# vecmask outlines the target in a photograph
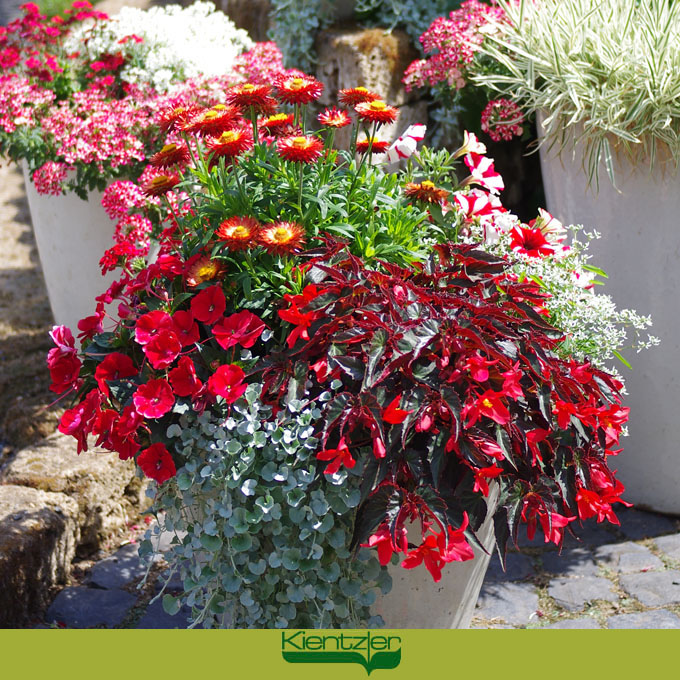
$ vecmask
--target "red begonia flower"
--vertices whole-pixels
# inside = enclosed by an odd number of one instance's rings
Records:
[[[404,421],[408,414],[412,413],[412,410],[404,410],[399,408],[401,397],[401,395],[398,395],[384,408],[382,416],[384,421],[390,424],[399,424]]]
[[[341,464],[346,468],[352,468],[356,465],[356,461],[352,456],[343,437],[339,440],[338,448],[334,449],[328,449],[321,451],[316,454],[317,459],[323,461],[331,461],[324,470],[324,474],[334,474],[339,471]]]
[[[473,493],[480,490],[485,497],[489,495],[489,487],[487,481],[489,479],[495,478],[504,473],[502,469],[494,465],[474,470],[475,483],[474,481]]]

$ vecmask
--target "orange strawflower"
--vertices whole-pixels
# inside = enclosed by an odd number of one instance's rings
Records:
[[[265,130],[272,135],[278,135],[289,132],[293,125],[295,116],[293,114],[283,113],[278,113],[268,117],[259,123],[259,127]]]
[[[420,183],[412,183],[410,182],[405,185],[405,193],[408,197],[428,203],[440,203],[446,199],[449,193],[447,190],[436,187],[432,181],[425,180]]]
[[[233,129],[224,131],[219,137],[209,139],[206,144],[209,150],[213,155],[213,159],[220,157],[234,157],[245,151],[253,148],[254,143],[251,131],[245,128]]]
[[[154,177],[143,185],[142,188],[143,193],[148,196],[159,196],[164,194],[173,189],[179,182],[179,176],[173,173],[168,175],[164,174]]]
[[[219,261],[212,259],[207,255],[201,255],[192,262],[187,264],[186,281],[189,286],[194,287],[206,281],[212,280],[218,277],[223,271],[223,265]]]
[[[334,107],[332,108],[327,108],[317,116],[317,120],[323,125],[327,127],[340,128],[345,126],[351,124],[351,118],[347,112]]]
[[[257,244],[257,238],[261,227],[258,221],[250,217],[241,217],[235,216],[222,222],[215,233],[216,237],[225,243],[226,247],[230,250],[235,251],[247,249]]]
[[[264,226],[260,231],[258,237],[258,241],[262,245],[270,252],[277,254],[285,254],[295,252],[305,241],[305,237],[304,228],[300,224],[293,222],[279,222]]]

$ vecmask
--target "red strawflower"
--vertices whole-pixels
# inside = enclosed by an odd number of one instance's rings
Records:
[[[142,186],[143,193],[148,196],[161,196],[174,188],[179,182],[179,175],[172,173],[170,174],[164,174],[156,176]]]
[[[321,155],[323,151],[323,143],[317,137],[308,135],[306,136],[299,135],[282,138],[277,141],[277,152],[283,159],[294,162],[311,163],[317,160]]]
[[[245,374],[241,368],[235,365],[221,365],[216,371],[208,380],[208,388],[211,393],[217,396],[223,397],[228,404],[232,404],[236,401],[243,395],[247,388],[247,384],[243,382]]]
[[[226,308],[226,299],[220,285],[214,285],[200,291],[191,301],[191,312],[196,320],[212,325],[222,316]]]
[[[133,402],[137,413],[146,418],[160,418],[171,410],[175,402],[174,396],[170,385],[166,379],[155,379],[149,381],[145,384],[139,386],[133,396]]]
[[[242,217],[234,216],[222,222],[215,233],[216,237],[224,242],[226,246],[229,250],[236,251],[250,248],[257,245],[257,237],[260,229],[260,225],[258,221],[251,217]]]
[[[161,131],[166,132],[174,131],[182,129],[185,124],[192,118],[199,113],[200,107],[195,104],[188,104],[179,106],[160,112],[157,122]]]
[[[359,153],[367,153],[370,147],[372,153],[384,153],[391,144],[387,141],[382,141],[375,137],[366,136],[362,139],[357,141],[356,146],[356,151]]]
[[[295,117],[293,113],[285,113],[281,112],[270,116],[260,122],[258,126],[273,135],[278,135],[285,131],[287,131],[293,126]]]
[[[95,371],[94,376],[100,391],[108,397],[109,395],[109,389],[107,381],[115,381],[130,377],[135,376],[139,373],[139,369],[135,366],[133,360],[128,356],[119,352],[112,352],[106,356],[102,362],[100,362]]]
[[[254,144],[252,133],[249,129],[245,128],[225,130],[220,136],[208,140],[206,145],[208,149],[213,155],[213,159],[221,157],[231,158],[237,156],[245,151],[252,149]]]
[[[413,412],[412,410],[404,410],[399,408],[401,395],[397,395],[384,409],[382,415],[384,421],[390,424],[399,424],[403,422],[407,416],[409,414]]]
[[[161,150],[152,156],[149,160],[150,165],[161,168],[168,168],[175,165],[187,163],[190,157],[188,147],[182,142],[166,144]]]
[[[173,369],[169,372],[169,379],[174,393],[179,396],[193,396],[201,389],[202,385],[201,381],[197,377],[193,361],[188,357],[185,356],[180,358],[177,367]]]
[[[262,245],[270,252],[276,254],[285,254],[295,252],[305,243],[304,227],[298,223],[290,222],[279,222],[264,226],[260,231],[258,235],[258,242]]]
[[[355,106],[355,110],[359,118],[363,121],[372,123],[385,124],[393,123],[396,119],[399,111],[394,107],[387,105],[382,99],[373,99],[375,100],[361,102]]]
[[[138,344],[143,345],[147,344],[162,330],[174,330],[174,325],[171,317],[167,312],[160,310],[155,310],[139,317],[136,322],[135,327],[135,338]]]
[[[211,108],[199,112],[194,115],[183,124],[181,129],[186,132],[194,133],[206,136],[216,136],[227,130],[237,127],[243,122],[240,110],[234,106],[227,106],[223,104],[218,104]]]
[[[368,102],[381,99],[379,95],[362,86],[359,87],[343,89],[338,92],[338,101],[342,104],[353,107],[360,103]]]
[[[224,318],[213,326],[212,332],[219,345],[225,350],[238,344],[245,348],[251,348],[259,338],[266,326],[258,316],[246,310],[244,310]]]
[[[212,280],[220,276],[224,269],[223,265],[220,261],[213,259],[209,256],[204,254],[198,254],[187,261],[185,268],[185,277],[188,286],[194,287],[204,282]]]
[[[173,330],[162,330],[152,338],[148,344],[144,345],[143,349],[146,356],[153,368],[158,369],[164,369],[171,365],[180,353],[182,348],[182,344]]]
[[[346,111],[333,107],[331,108],[327,108],[322,112],[318,114],[317,119],[321,124],[327,127],[340,128],[351,124],[351,118]]]
[[[147,477],[154,480],[160,484],[175,476],[176,472],[176,468],[172,457],[166,448],[163,443],[155,443],[140,453],[136,460],[137,464]]]
[[[180,310],[173,314],[172,319],[174,330],[183,347],[197,343],[200,339],[200,335],[198,325],[195,321],[191,312]]]
[[[270,95],[272,89],[270,85],[266,84],[245,83],[233,86],[227,90],[226,94],[228,102],[244,111],[253,108],[256,113],[264,115],[271,115],[276,111],[277,103]]]
[[[321,451],[316,454],[317,459],[323,461],[331,461],[324,470],[324,474],[333,474],[337,473],[341,465],[348,469],[352,468],[356,465],[356,461],[352,456],[343,437],[339,440],[338,448],[334,449],[328,449]]]
[[[282,76],[276,85],[277,94],[280,100],[289,104],[297,104],[302,105],[307,104],[319,98],[324,88],[324,84],[310,76]]]

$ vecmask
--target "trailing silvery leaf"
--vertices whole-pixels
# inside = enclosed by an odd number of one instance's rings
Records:
[[[378,588],[387,593],[392,580],[373,554],[363,549],[354,558],[349,551],[357,505],[360,499],[358,470],[325,477],[318,469],[314,453],[318,446],[313,427],[322,417],[320,406],[310,404],[272,414],[272,409],[257,400],[262,386],[251,385],[243,398],[233,405],[230,413],[217,407],[198,416],[193,410],[181,416],[180,427],[169,426],[167,435],[180,458],[186,461],[172,481],[154,488],[154,511],[160,527],[148,533],[140,551],[152,555],[161,530],[175,533],[171,548],[165,555],[172,575],[180,574],[185,590],[179,597],[163,591],[163,607],[173,615],[183,603],[192,607],[192,625],[241,628],[350,627],[380,624],[380,619],[369,614]]]

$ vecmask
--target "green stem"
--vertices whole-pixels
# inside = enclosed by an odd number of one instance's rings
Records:
[[[250,108],[250,116],[252,124],[253,132],[253,137],[255,145],[259,145],[259,140],[257,124],[257,117],[253,105]]]
[[[303,177],[303,168],[304,165],[301,161],[299,164],[299,178],[298,201],[298,206],[301,217],[302,217],[302,199]]]

